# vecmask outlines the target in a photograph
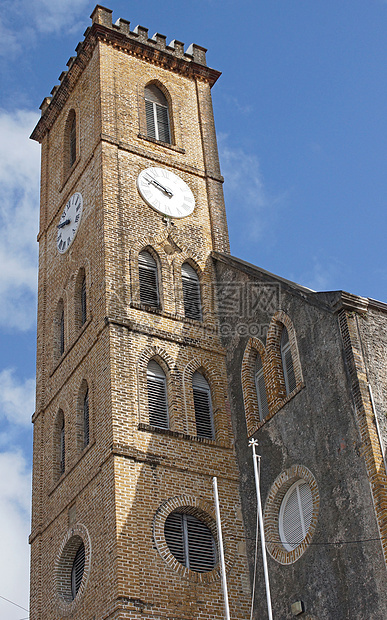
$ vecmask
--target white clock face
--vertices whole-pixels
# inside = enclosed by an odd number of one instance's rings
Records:
[[[75,192],[70,198],[65,207],[59,223],[57,226],[58,231],[57,236],[57,251],[62,254],[68,250],[74,239],[80,223],[82,214],[83,202],[82,196],[79,192]]]
[[[144,170],[138,175],[137,182],[138,191],[147,204],[157,211],[169,217],[176,218],[182,218],[191,214],[195,207],[195,200],[191,190],[185,182],[179,177],[169,170],[158,167],[151,167]]]

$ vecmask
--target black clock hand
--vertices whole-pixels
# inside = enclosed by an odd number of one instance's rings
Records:
[[[63,222],[57,225],[57,228],[60,229],[66,226],[72,222],[70,221],[72,220],[68,219]]]
[[[149,181],[147,182],[151,183],[160,189],[167,195],[172,198],[173,194],[170,190],[167,189],[161,184],[157,181],[151,177],[146,179]]]

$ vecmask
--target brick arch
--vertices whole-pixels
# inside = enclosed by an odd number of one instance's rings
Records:
[[[270,364],[265,347],[259,338],[251,337],[248,342],[245,349],[242,361],[241,372],[241,380],[243,397],[247,429],[248,436],[252,436],[259,426],[261,422],[259,412],[256,387],[255,382],[255,368],[257,353],[261,356],[264,373],[266,390],[267,394],[269,409],[270,411],[270,401],[269,397],[268,386],[270,379]]]
[[[131,297],[131,301],[136,305],[140,305],[139,270],[138,259],[140,252],[147,251],[151,254],[157,263],[158,271],[158,282],[160,303],[160,307],[164,309],[166,305],[166,292],[169,288],[170,274],[170,267],[166,256],[162,246],[155,237],[145,236],[136,241],[130,248],[129,257],[129,262]]]
[[[57,557],[55,569],[56,597],[56,603],[62,616],[72,616],[80,606],[90,573],[92,548],[90,536],[86,527],[82,523],[78,523],[68,529],[63,540]],[[70,593],[71,589],[70,585],[72,564],[77,550],[81,541],[84,545],[85,549],[85,561],[84,570],[81,583],[78,591],[76,597],[72,600]]]
[[[174,120],[173,101],[170,93],[168,89],[163,82],[161,82],[158,78],[154,78],[143,84],[142,91],[141,95],[144,100],[143,105],[145,108],[145,88],[153,85],[160,90],[160,91],[164,96],[167,102],[169,122],[170,142],[172,145],[175,144],[175,125]],[[144,130],[146,127],[146,121],[145,119]],[[144,114],[146,110],[142,110],[142,114]]]
[[[63,149],[62,153],[63,159],[63,182],[67,178],[75,165],[79,156],[79,113],[75,108],[71,108],[68,113],[64,123],[63,134]],[[71,144],[71,131],[74,122],[75,124],[75,143],[73,146],[75,149],[74,157],[72,159]]]
[[[185,423],[190,435],[196,435],[196,425],[194,415],[194,407],[192,383],[193,374],[197,371],[201,371],[210,386],[214,421],[215,441],[228,442],[228,431],[225,419],[225,402],[224,395],[226,389],[219,372],[213,364],[204,357],[195,357],[185,366],[182,376],[185,417]]]
[[[281,358],[280,344],[283,327],[284,325],[288,332],[290,346],[296,382],[296,387],[294,391],[299,389],[303,384],[303,379],[301,366],[297,343],[296,334],[293,324],[289,316],[282,310],[275,312],[272,318],[269,327],[266,344],[273,376],[270,385],[270,396],[271,400],[279,405],[294,393],[287,395],[286,391]]]
[[[167,395],[170,429],[173,430],[176,423],[176,419],[178,411],[178,394],[179,374],[174,360],[162,347],[154,346],[149,346],[143,350],[138,359],[137,366],[138,406],[139,404],[138,419],[140,424],[149,424],[148,405],[147,370],[148,363],[153,359],[157,362],[165,373],[167,384]]]

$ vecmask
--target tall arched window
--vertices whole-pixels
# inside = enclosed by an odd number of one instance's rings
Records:
[[[71,122],[69,134],[69,149],[70,163],[70,167],[72,167],[75,162],[76,158],[76,116],[74,112]]]
[[[198,437],[210,439],[214,439],[214,431],[213,416],[210,387],[203,375],[199,372],[195,372],[192,379],[194,404],[196,427],[196,432]]]
[[[152,307],[158,308],[160,304],[159,303],[158,271],[156,261],[148,251],[142,251],[139,255],[138,261],[139,265],[139,275],[140,297],[141,303]]]
[[[182,266],[182,282],[185,317],[200,321],[202,320],[201,298],[200,291],[200,285],[198,276],[196,272],[189,263],[184,263]]]
[[[170,144],[171,140],[170,121],[169,116],[168,103],[164,95],[159,88],[152,83],[144,88],[145,107],[147,131],[147,136],[154,139]]]
[[[167,397],[167,390],[166,377],[164,372],[157,362],[152,360],[148,363],[147,370],[148,409],[149,415],[149,424],[158,428],[169,428],[168,406]]]
[[[281,337],[280,346],[282,365],[284,379],[286,392],[287,396],[295,389],[297,384],[295,376],[293,360],[291,350],[289,339],[288,332],[285,326],[283,326]]]
[[[89,443],[89,434],[90,436],[89,429],[89,391],[87,388],[86,391],[83,401],[83,444],[85,448]]]
[[[60,356],[62,356],[64,352],[65,346],[65,322],[64,309],[63,307],[60,314],[59,323],[59,350]]]
[[[54,481],[58,480],[65,470],[66,451],[65,448],[65,423],[63,411],[60,409],[57,414],[54,425],[53,436],[53,459]]]
[[[69,173],[75,162],[77,157],[77,121],[76,114],[73,108],[69,113],[66,122],[65,126],[64,141],[64,170],[66,176]]]
[[[259,353],[257,353],[255,367],[255,383],[257,395],[259,415],[261,421],[269,414],[269,410],[265,382],[263,367],[261,356]]]
[[[86,293],[86,278],[84,274],[83,276],[81,286],[81,321],[82,325],[86,322],[87,316],[87,309],[86,300],[87,302]]]

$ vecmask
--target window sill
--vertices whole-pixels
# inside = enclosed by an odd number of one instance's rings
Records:
[[[185,149],[181,148],[169,143],[163,142],[159,140],[149,137],[145,134],[139,133],[138,138],[152,143],[182,154],[185,154]]]
[[[305,388],[305,384],[306,383],[302,382],[288,395],[275,405],[271,413],[262,420],[257,425],[254,431],[258,430],[274,417],[282,408],[300,392]]]
[[[73,470],[79,463],[83,458],[96,443],[94,438],[88,445],[84,447],[82,451],[80,452],[76,461],[69,469],[65,471],[53,485],[48,493],[49,498],[54,492],[58,486],[60,486],[63,481]]]
[[[84,333],[88,326],[92,321],[93,318],[91,314],[86,322],[80,327],[78,333],[76,337],[72,343],[63,353],[59,358],[54,361],[53,368],[49,376],[52,377],[58,368],[81,337],[83,333]]]
[[[63,175],[63,180],[59,190],[61,193],[62,191],[66,185],[69,179],[72,175],[74,171],[77,167],[81,159],[80,155],[78,155],[74,162],[72,166],[65,171]]]
[[[221,443],[214,440],[205,438],[191,435],[177,431],[174,431],[170,429],[166,429],[160,428],[147,424],[143,423],[139,423],[137,427],[139,431],[148,432],[154,434],[166,435],[172,437],[189,441],[193,441],[197,443],[202,443],[213,446],[220,447],[229,447]]]

